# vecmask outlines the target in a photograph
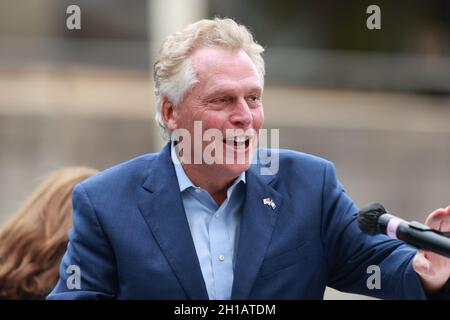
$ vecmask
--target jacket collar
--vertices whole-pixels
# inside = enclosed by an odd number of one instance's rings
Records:
[[[283,200],[282,195],[271,186],[276,181],[274,175],[268,176],[263,176],[259,175],[261,166],[257,164],[251,167],[247,172],[247,182],[246,195],[242,214],[236,264],[234,272],[234,280],[231,299],[238,300],[247,299],[250,293],[269,246],[276,220],[281,208]]]
[[[202,300],[208,299],[208,295],[199,264],[182,201],[179,187],[172,162],[170,158],[170,144],[168,144],[155,159],[151,160],[150,171],[142,186],[137,200],[139,208],[147,224],[154,236],[189,299]]]

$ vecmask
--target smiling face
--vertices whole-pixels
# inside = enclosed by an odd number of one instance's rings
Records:
[[[193,140],[203,139],[194,135],[194,123],[199,120],[202,125],[202,134],[209,129],[217,129],[222,135],[223,139],[214,142],[217,149],[221,148],[224,155],[232,155],[234,161],[226,161],[222,164],[199,164],[201,172],[208,174],[219,174],[230,179],[235,178],[250,166],[251,159],[257,144],[257,136],[263,124],[264,116],[261,98],[262,94],[262,86],[255,67],[252,61],[244,51],[234,51],[217,48],[202,48],[194,51],[191,56],[191,64],[198,81],[184,97],[182,103],[174,109],[167,124],[170,130],[185,129],[190,133]],[[205,140],[202,145],[202,154],[205,149],[211,142]],[[245,162],[236,160],[245,158]]]

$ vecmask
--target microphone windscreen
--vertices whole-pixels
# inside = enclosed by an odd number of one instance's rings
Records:
[[[379,203],[371,203],[359,211],[357,219],[359,227],[363,232],[370,235],[374,235],[379,233],[378,224],[378,220],[381,215],[386,213],[386,209]]]

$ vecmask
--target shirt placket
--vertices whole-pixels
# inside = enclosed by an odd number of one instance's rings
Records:
[[[231,246],[227,228],[225,216],[227,207],[227,200],[213,215],[209,228],[210,244],[212,265],[214,276],[214,283],[216,298],[220,300],[226,299],[230,299],[233,280],[233,269],[232,264],[233,260]]]

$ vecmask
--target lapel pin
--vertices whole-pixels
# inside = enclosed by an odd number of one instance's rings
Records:
[[[275,202],[270,198],[264,198],[263,200],[263,204],[267,206],[271,207],[272,210],[275,210],[276,208]]]

